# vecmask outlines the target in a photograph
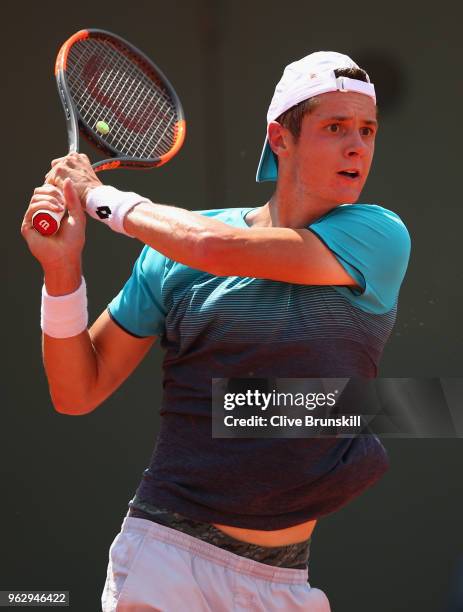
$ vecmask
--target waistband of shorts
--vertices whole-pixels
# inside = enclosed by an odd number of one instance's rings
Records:
[[[252,577],[274,582],[289,584],[302,584],[308,582],[308,569],[294,569],[271,566],[248,558],[242,557],[231,552],[220,548],[182,532],[146,519],[127,516],[123,519],[121,532],[133,531],[143,533],[147,536],[178,547],[232,570]]]
[[[277,547],[264,547],[238,540],[223,532],[210,523],[199,522],[172,511],[139,500],[135,497],[129,504],[129,509],[127,516],[149,520],[184,533],[240,556],[245,557],[264,564],[290,569],[306,569],[308,566],[311,538],[303,542]]]

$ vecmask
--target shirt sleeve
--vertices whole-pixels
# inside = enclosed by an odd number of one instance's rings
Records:
[[[392,309],[395,305],[408,264],[411,245],[410,237],[406,227],[398,215],[379,205],[341,205],[308,227],[313,232],[330,248],[346,271],[359,283],[363,290],[339,286],[333,287],[344,295],[353,303],[362,309],[377,314],[382,314]]]
[[[145,337],[163,334],[165,329],[165,320],[166,310],[163,303],[162,294],[162,286],[166,257],[150,247],[145,246],[134,264],[132,274],[120,292],[108,305],[108,310],[111,317],[119,326],[132,335],[139,337]]]

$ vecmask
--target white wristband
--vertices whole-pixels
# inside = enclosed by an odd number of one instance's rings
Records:
[[[125,231],[123,224],[125,215],[137,204],[143,202],[150,202],[147,198],[133,192],[127,192],[121,191],[111,186],[103,185],[94,188],[88,193],[86,204],[86,211],[92,217],[106,224],[114,231],[133,237]]]
[[[50,296],[46,290],[45,283],[42,288],[41,319],[41,327],[44,333],[55,338],[67,338],[75,336],[87,329],[88,323],[87,298],[85,279],[82,276],[82,281],[80,287],[72,293],[61,296]]]

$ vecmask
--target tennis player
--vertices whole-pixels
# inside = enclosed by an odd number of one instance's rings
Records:
[[[101,184],[85,155],[71,154],[53,162],[45,184],[35,190],[23,222],[23,236],[44,270],[41,319],[44,361],[54,407],[61,413],[80,416],[94,410],[123,383],[159,337],[165,351],[161,427],[152,458],[131,501],[121,529],[110,548],[107,578],[102,597],[103,610],[124,612],[146,610],[216,612],[245,609],[326,612],[331,608],[325,594],[308,583],[309,544],[317,520],[345,505],[381,478],[388,466],[387,453],[377,437],[285,439],[218,439],[211,436],[211,378],[239,378],[376,377],[381,354],[395,322],[399,290],[410,258],[410,237],[399,215],[376,204],[356,203],[370,171],[378,126],[375,90],[367,74],[344,54],[319,51],[286,66],[267,113],[267,131],[256,180],[277,182],[272,198],[262,206],[194,211],[154,203],[145,197]],[[85,238],[85,213],[144,244],[128,281],[88,331],[86,284],[82,275],[81,256]],[[30,227],[34,211],[45,206],[52,210],[69,209],[57,236],[43,238]]]

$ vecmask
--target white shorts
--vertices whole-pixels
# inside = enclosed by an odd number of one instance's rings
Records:
[[[148,520],[126,516],[123,521],[122,528],[110,547],[107,577],[102,595],[102,612],[146,612],[151,611],[174,612],[240,612],[244,611],[263,612],[331,612],[327,596],[320,590],[308,585],[308,569],[292,569],[268,565],[235,554],[182,532]]]

